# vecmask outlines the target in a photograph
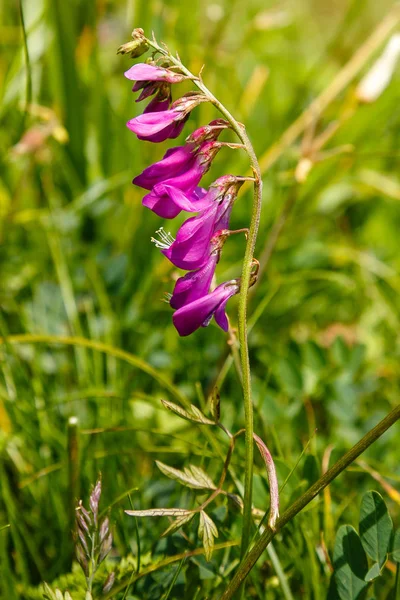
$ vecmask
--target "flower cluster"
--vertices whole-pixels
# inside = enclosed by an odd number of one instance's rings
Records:
[[[217,119],[193,132],[186,140],[185,145],[170,149],[165,154],[162,160],[150,166],[132,180],[134,184],[148,191],[142,204],[164,219],[172,219],[182,211],[196,214],[184,222],[174,238],[162,228],[158,231],[159,239],[153,239],[156,245],[172,264],[189,272],[178,279],[169,301],[174,310],[173,323],[181,336],[187,336],[202,326],[207,326],[214,315],[216,323],[225,331],[229,329],[225,308],[228,300],[240,291],[240,279],[232,279],[210,290],[225,239],[232,233],[228,230],[231,211],[239,189],[246,178],[227,175],[220,177],[206,190],[199,186],[200,180],[210,167],[212,161],[221,148],[229,144],[217,141],[221,132],[231,126],[224,119]],[[200,92],[191,92],[172,102],[171,86],[188,78],[166,63],[160,64],[153,62],[133,65],[124,75],[134,81],[133,92],[140,92],[137,102],[152,97],[141,115],[127,122],[127,126],[141,140],[157,142],[176,138],[181,132],[192,110],[202,102],[208,101],[208,97]]]

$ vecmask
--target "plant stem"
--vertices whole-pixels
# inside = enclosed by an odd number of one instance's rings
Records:
[[[23,37],[23,46],[25,63],[26,71],[26,82],[25,105],[25,110],[21,127],[23,132],[25,125],[25,120],[29,112],[29,110],[32,100],[32,72],[28,46],[27,34],[22,3],[22,0],[19,1],[18,5],[22,31]]]
[[[69,513],[68,532],[74,529],[76,510],[76,506],[79,496],[80,469],[79,468],[79,430],[77,417],[73,416],[68,419],[67,432],[67,443],[68,465],[68,481],[69,503]],[[73,559],[73,547],[71,547],[71,564]]]
[[[96,564],[94,556],[95,555],[96,539],[96,535],[97,535],[96,531],[93,531],[93,533],[91,537],[91,546],[90,567],[89,576],[87,579],[87,591],[91,593],[92,591],[93,583],[93,579],[96,569]]]
[[[251,550],[243,560],[230,583],[220,600],[230,600],[233,596],[238,588],[241,586],[258,559],[271,541],[280,530],[300,512],[327,486],[355,460],[361,454],[390,428],[400,417],[400,403],[340,459],[314,484],[287,509],[276,523],[275,530],[267,528]]]
[[[196,77],[182,64],[180,60],[171,55],[167,49],[158,45],[155,40],[147,40],[149,45],[165,56],[186,75],[191,78],[197,87],[206,95],[210,102],[214,105],[230,124],[240,140],[249,158],[254,177],[254,193],[251,219],[243,263],[239,301],[238,322],[238,334],[240,350],[245,419],[245,465],[243,523],[241,545],[241,554],[243,558],[249,543],[252,520],[252,488],[254,451],[253,442],[253,409],[252,402],[250,365],[247,336],[247,303],[253,256],[258,232],[261,211],[262,191],[262,181],[260,167],[254,149],[246,132],[245,127],[234,118],[225,106],[221,104],[204,84],[201,78]]]

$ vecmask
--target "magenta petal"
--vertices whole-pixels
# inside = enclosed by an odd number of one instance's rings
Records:
[[[173,130],[169,135],[169,139],[175,139],[179,136],[183,129],[185,124],[189,117],[188,113],[185,117],[178,122],[174,123]]]
[[[208,293],[219,257],[219,252],[214,252],[210,255],[209,259],[201,269],[188,273],[184,276],[178,279],[175,286],[170,302],[172,308],[177,309],[207,294]]]
[[[190,197],[188,193],[185,205],[181,204],[181,208],[187,212],[198,212],[203,211],[202,218],[208,217],[209,213],[204,212],[214,206],[213,212],[217,213],[218,207],[214,200],[215,195],[213,190],[206,192],[203,188],[197,187],[187,187],[191,192]],[[174,187],[179,185],[177,178],[167,183],[171,183]],[[192,184],[195,180],[195,177],[193,173],[191,177]],[[201,218],[199,214],[197,218]]]
[[[194,191],[202,176],[208,168],[212,155],[210,155],[208,161],[204,154],[204,145],[207,151],[208,144],[204,144],[196,148],[191,144],[184,145],[167,151],[162,160],[150,166],[132,181],[134,184],[144,188],[150,190],[159,183],[164,183],[180,189]],[[186,209],[190,212],[196,212],[206,207],[207,202],[192,208]],[[158,194],[158,190],[153,190]],[[200,194],[204,195],[203,190]],[[201,199],[199,195],[197,199]]]
[[[172,110],[144,113],[131,120],[127,123],[128,128],[138,135],[147,138],[162,131],[180,117],[180,113]]]
[[[184,191],[176,187],[165,184],[158,184],[153,191],[153,193],[158,195],[160,199],[166,202],[173,204],[179,211],[183,210],[191,212],[195,212],[197,210],[194,206],[197,201],[191,202],[191,192]]]
[[[163,218],[170,219],[175,218],[182,210],[175,204],[164,197],[161,197],[151,192],[149,194],[145,195],[142,201],[143,206],[147,207],[159,216]]]
[[[184,191],[169,185],[164,183],[155,185],[150,193],[143,197],[142,204],[163,218],[173,218],[179,214],[183,210],[188,210],[195,212],[204,205],[205,199],[198,200],[198,192]],[[196,264],[193,268],[197,268]]]
[[[178,82],[184,80],[183,76],[163,68],[147,64],[141,63],[133,66],[127,71],[124,74],[127,79],[137,81],[165,81],[172,83]]]
[[[229,299],[228,297],[224,302],[221,303],[215,312],[214,315],[215,320],[218,325],[226,332],[228,331],[229,327],[229,322],[225,311],[226,305]]]
[[[184,306],[176,311],[173,316],[173,322],[180,336],[185,336],[189,335],[202,326],[206,326],[217,310],[223,305],[223,311],[229,298],[239,291],[239,287],[236,281],[234,281],[222,284],[209,294],[198,299]],[[220,319],[221,323],[226,327],[226,323]]]
[[[133,92],[141,90],[141,92],[135,102],[140,102],[149,97],[155,94],[160,91],[159,83],[155,82],[138,82],[134,84],[132,90]],[[165,96],[164,99],[168,99]]]
[[[147,136],[137,135],[138,139],[144,141],[146,141],[154,143],[159,143],[164,141],[170,137],[170,133],[174,131],[174,126],[169,124],[166,128],[159,132],[155,134]]]
[[[187,146],[181,146],[167,151],[162,160],[148,167],[138,176],[133,181],[134,184],[144,188],[150,190],[158,183],[179,174],[190,165],[193,156],[191,149]]]
[[[151,113],[162,112],[166,111],[169,109],[170,101],[167,97],[167,99],[160,99],[158,95],[155,95],[152,99],[147,105],[143,112],[145,114]]]
[[[232,211],[233,206],[233,202],[226,203],[222,202],[217,213],[215,223],[214,232],[221,230],[228,229],[229,227],[230,216]]]
[[[207,194],[208,193],[206,189],[200,187],[196,187],[196,188],[193,192],[193,196],[197,198],[197,200],[202,200]]]
[[[178,214],[182,210],[189,212],[197,212],[204,209],[209,204],[209,200],[208,196],[202,194],[201,188],[197,188],[197,185],[202,176],[204,168],[195,158],[187,162],[188,167],[174,177],[169,178],[164,180],[160,183],[156,183],[156,179],[148,178],[144,177],[144,173],[134,180],[135,183],[151,189],[151,193],[146,196],[143,200],[143,204],[152,210],[157,214],[166,218],[172,218]],[[167,163],[172,162],[175,157],[171,152],[166,160]],[[154,165],[148,169],[153,169],[152,174],[157,173],[157,165]],[[165,170],[163,165],[161,171]]]
[[[156,81],[160,79],[160,70],[158,67],[151,65],[141,63],[134,65],[128,70],[124,73],[125,78],[135,81]],[[161,69],[161,78],[163,73],[164,69]]]
[[[162,250],[162,252],[173,264],[179,268],[190,270],[198,269],[203,266],[209,255],[211,238],[214,231],[214,222],[216,206],[211,206],[208,210],[195,217],[193,217],[184,222],[177,234],[176,239],[167,250]]]
[[[188,163],[188,167],[175,176],[166,179],[161,183],[155,185],[154,192],[160,195],[162,194],[164,185],[172,186],[172,187],[191,192],[196,188],[203,174],[203,168],[195,160]]]

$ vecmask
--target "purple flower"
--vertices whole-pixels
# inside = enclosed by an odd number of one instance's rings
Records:
[[[183,210],[189,212],[195,212],[204,209],[207,204],[206,194],[206,190],[200,187],[196,187],[193,192],[183,192],[179,189],[162,183],[154,187],[159,195],[151,193],[146,195],[142,201],[143,205],[147,207],[161,217],[167,219],[171,219],[175,217]]]
[[[184,123],[189,117],[182,112],[174,109],[166,110],[158,110],[155,112],[151,112],[151,108],[147,107],[148,111],[137,117],[128,121],[127,126],[132,131],[137,134],[138,139],[155,142],[162,142],[169,138],[176,138],[180,133]]]
[[[187,170],[192,162],[193,154],[192,148],[188,145],[184,146],[181,146],[167,150],[162,160],[148,167],[139,175],[134,178],[132,182],[134,184],[145,189],[150,190],[157,184],[165,180],[178,175]]]
[[[142,114],[161,112],[168,111],[170,104],[170,98],[163,95],[158,92],[147,105]],[[143,139],[139,136],[138,137],[139,139]],[[144,138],[147,139],[149,138]]]
[[[168,110],[162,109],[152,113],[153,107],[149,108],[150,104],[144,113],[135,118],[128,121],[127,127],[137,134],[139,139],[155,142],[161,142],[169,138],[175,139],[180,133],[193,108],[202,102],[207,101],[207,97],[201,94],[190,93],[192,94],[186,95],[174,102]]]
[[[202,177],[208,170],[213,159],[221,147],[219,142],[205,142],[194,152],[188,152],[187,147],[180,147],[167,154],[161,162],[154,165],[133,180],[134,183],[151,190],[149,194],[144,196],[142,203],[158,215],[164,218],[174,218],[183,210],[190,212],[198,212],[207,207],[211,202],[207,195],[201,199],[196,189]],[[165,178],[167,167],[172,166],[172,174],[175,170],[176,176]]]
[[[162,67],[149,64],[136,64],[124,74],[127,78],[136,81],[133,87],[133,92],[142,90],[136,102],[141,101],[153,95],[155,96],[146,107],[143,113],[149,113],[160,112],[168,110],[171,102],[171,83],[177,83],[187,78],[186,77],[168,70]],[[183,128],[183,123],[178,127],[171,126],[167,133],[170,138],[179,134]],[[156,133],[151,136],[142,136],[138,135],[138,139],[144,139],[155,142],[159,141],[160,134]]]
[[[138,176],[133,181],[134,184],[150,191],[157,184],[176,176],[180,175],[187,171],[196,163],[203,163],[207,166],[215,154],[207,155],[210,151],[219,149],[218,145],[210,146],[204,143],[207,142],[216,141],[227,122],[220,120],[213,121],[207,126],[199,128],[190,135],[185,146],[181,146],[168,150],[165,154],[162,160],[148,167]]]
[[[169,246],[161,249],[162,253],[177,267],[187,270],[200,269],[209,256],[211,240],[218,231],[226,230],[229,224],[230,215],[237,193],[243,182],[239,180],[234,176],[228,175],[220,178],[210,187],[209,191],[199,204],[209,205],[200,214],[185,221],[178,231],[176,238]]]
[[[239,292],[240,288],[239,281],[235,279],[218,286],[214,291],[207,295],[193,301],[178,309],[173,316],[173,322],[180,336],[188,336],[200,327],[206,327],[214,316],[217,323],[224,331],[227,331],[229,326],[228,319],[225,310],[226,304],[231,297]]]
[[[132,91],[137,91],[145,87],[150,82],[159,82],[178,83],[188,78],[183,75],[174,72],[165,68],[159,66],[143,63],[133,65],[129,70],[124,73],[125,77],[130,80],[136,81]]]
[[[220,255],[220,247],[216,247],[211,253],[207,261],[202,268],[188,273],[184,276],[179,278],[176,283],[170,301],[171,308],[178,309],[208,294],[209,290]]]

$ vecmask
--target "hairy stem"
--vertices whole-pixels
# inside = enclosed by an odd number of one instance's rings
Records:
[[[204,84],[201,78],[195,76],[183,65],[179,59],[172,56],[166,48],[162,47],[154,40],[148,40],[148,44],[157,51],[165,56],[186,75],[191,78],[197,87],[206,95],[210,102],[214,105],[230,124],[240,140],[249,158],[254,177],[254,194],[251,219],[243,264],[241,279],[241,289],[239,299],[238,324],[238,334],[240,349],[245,418],[245,470],[243,524],[241,546],[241,554],[243,558],[249,543],[252,520],[252,488],[254,452],[253,443],[253,409],[252,402],[250,365],[247,336],[247,303],[253,256],[258,232],[261,211],[262,191],[262,181],[260,167],[254,149],[246,132],[245,127],[234,118],[228,110],[210,91]]]
[[[243,560],[227,588],[221,598],[221,600],[230,600],[234,595],[236,591],[241,586],[258,559],[271,541],[280,530],[300,512],[327,486],[355,460],[361,454],[390,428],[400,417],[400,403],[340,459],[314,484],[287,509],[276,523],[274,531],[270,528],[266,528],[264,532],[251,550]]]

